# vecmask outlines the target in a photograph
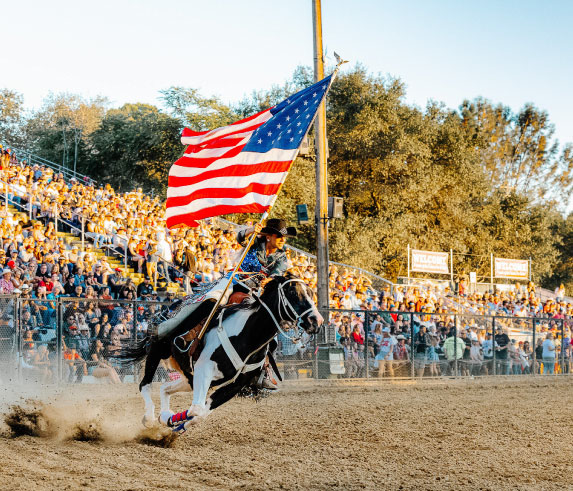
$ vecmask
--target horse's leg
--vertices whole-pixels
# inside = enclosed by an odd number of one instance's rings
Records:
[[[209,410],[211,411],[222,405],[227,402],[237,394],[245,385],[245,381],[240,376],[239,379],[234,382],[233,383],[216,390],[211,394],[209,402]]]
[[[193,381],[193,397],[192,404],[188,411],[189,416],[194,416],[194,421],[200,418],[206,417],[209,413],[209,409],[207,406],[206,401],[208,392],[216,372],[218,372],[216,363],[210,359],[204,361],[200,360],[195,366]]]
[[[179,379],[162,384],[160,388],[161,411],[159,421],[166,424],[173,413],[170,408],[170,399],[172,395],[178,392],[191,392],[191,386],[185,375],[180,368],[176,360],[173,357],[168,360],[170,367],[178,371],[182,375]]]
[[[207,417],[210,412],[231,399],[245,386],[245,381],[240,379],[232,383],[217,390],[212,393],[202,414],[197,414],[193,415],[191,413],[193,406],[188,410],[188,415],[193,416],[191,419],[182,424],[182,430],[188,430],[193,425],[197,423],[201,420]]]
[[[145,402],[145,411],[143,419],[143,424],[147,426],[155,423],[155,407],[151,395],[152,383],[154,375],[163,356],[161,344],[152,344],[145,361],[145,365],[144,376],[139,385],[140,391]]]
[[[191,392],[191,386],[183,375],[179,379],[165,383],[160,387],[161,405],[161,410],[159,419],[162,424],[167,424],[170,417],[174,414],[170,407],[170,399],[173,394],[180,392]]]

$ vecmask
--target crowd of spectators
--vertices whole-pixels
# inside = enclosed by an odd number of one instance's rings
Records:
[[[159,199],[144,194],[141,189],[122,193],[116,191],[108,184],[99,186],[89,179],[66,179],[51,168],[20,162],[14,153],[0,148],[1,176],[12,202],[21,207],[15,214],[6,207],[0,207],[0,294],[19,294],[26,300],[23,314],[33,340],[48,338],[56,323],[56,300],[61,297],[78,297],[71,312],[64,312],[65,344],[76,370],[76,377],[87,371],[98,342],[106,353],[127,338],[143,335],[147,327],[146,319],[157,310],[146,304],[138,307],[135,316],[132,307],[113,300],[173,300],[174,294],[158,294],[157,287],[162,281],[194,286],[215,281],[234,267],[241,247],[236,240],[236,232],[230,225],[222,226],[215,220],[203,220],[197,228],[167,230],[164,220],[164,206]],[[374,368],[387,375],[400,370],[395,362],[415,359],[420,345],[415,343],[412,357],[410,325],[412,319],[417,337],[419,326],[435,333],[429,335],[427,360],[432,360],[436,352],[447,360],[447,339],[454,319],[447,313],[543,318],[548,331],[556,335],[552,321],[573,316],[573,304],[566,302],[564,287],[556,290],[555,297],[542,302],[533,283],[498,292],[470,293],[463,278],[455,294],[449,287],[378,284],[374,287],[370,277],[347,267],[331,265],[329,271],[329,302],[332,309],[360,311],[353,313],[332,313],[330,324],[355,376],[363,372],[367,359],[378,360]],[[288,249],[289,270],[300,276],[316,292],[317,268],[311,257]],[[77,234],[83,228],[86,239],[84,250],[66,241],[57,231],[73,231]],[[101,249],[125,259],[136,275],[131,275],[123,268],[111,265]],[[364,311],[383,311],[372,319],[368,333],[364,329]],[[434,360],[423,368],[433,375],[444,371],[443,365]],[[393,353],[393,364],[379,355],[386,350]],[[33,353],[33,359],[43,360],[48,354]],[[481,332],[478,326],[468,326],[468,333]],[[539,339],[548,335],[540,324]],[[479,340],[481,350],[486,338],[485,333]],[[471,344],[463,356],[471,356]],[[487,364],[481,364],[480,371],[487,370]],[[108,358],[100,354],[102,364]]]
[[[409,315],[388,312],[374,313],[356,313],[338,312],[333,315],[330,325],[335,331],[337,345],[344,349],[345,377],[363,377],[368,364],[371,374],[381,376],[409,376],[413,373],[418,376],[485,375],[492,374],[496,364],[495,374],[516,375],[535,373],[551,374],[556,372],[571,373],[573,349],[571,331],[572,323],[550,319],[540,322],[536,327],[535,348],[533,345],[533,332],[518,319],[498,318],[495,329],[481,318],[474,316],[458,316],[459,326],[452,315],[443,315],[416,313]]]

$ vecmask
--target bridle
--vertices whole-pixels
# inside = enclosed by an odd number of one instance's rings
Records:
[[[302,324],[304,317],[316,308],[312,306],[300,314],[294,308],[287,298],[283,288],[290,283],[302,283],[305,287],[306,285],[302,279],[293,278],[279,284],[277,288],[278,292],[278,312],[279,318],[295,323],[298,333],[301,333],[303,329]],[[255,295],[257,300],[266,310],[280,333],[292,342],[296,342],[300,339],[299,335],[293,337],[288,335],[281,327],[279,322],[269,307],[259,296]]]

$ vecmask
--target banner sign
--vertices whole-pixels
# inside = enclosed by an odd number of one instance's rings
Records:
[[[497,278],[504,278],[527,279],[529,278],[529,260],[520,260],[501,258],[496,257],[494,260],[494,276]]]
[[[449,268],[448,264],[449,258],[449,253],[415,250],[411,250],[411,256],[412,260],[411,271],[444,274],[449,274]]]

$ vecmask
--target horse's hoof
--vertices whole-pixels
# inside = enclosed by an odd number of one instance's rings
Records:
[[[187,428],[187,423],[182,423],[177,426],[172,428],[172,433],[174,433],[178,435],[181,435],[186,432]]]
[[[167,425],[168,427],[171,416],[174,414],[172,411],[161,411],[158,419],[161,424],[166,425]]]
[[[155,424],[155,420],[154,416],[149,417],[148,415],[144,415],[142,419],[142,423],[146,428],[150,428],[154,426]]]

